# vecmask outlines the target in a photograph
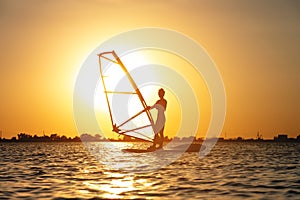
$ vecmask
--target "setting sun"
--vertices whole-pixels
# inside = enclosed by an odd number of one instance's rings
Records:
[[[210,97],[206,85],[201,76],[197,76],[192,66],[182,58],[169,52],[155,49],[140,49],[129,53],[120,57],[122,61],[133,78],[136,82],[148,106],[152,106],[158,99],[157,90],[163,87],[166,91],[166,98],[168,101],[168,107],[166,113],[167,120],[165,134],[169,137],[180,136],[178,137],[190,136],[196,133],[200,136],[204,138],[210,119]],[[128,80],[123,70],[116,64],[109,64],[104,67],[103,77],[108,95],[108,101],[112,104],[117,101],[119,103],[112,106],[111,110],[113,116],[118,116],[117,123],[122,123],[132,116],[144,109],[138,97],[134,92],[134,89]],[[112,131],[112,126],[102,81],[99,79],[95,92],[94,105],[98,124],[105,137],[113,137]],[[195,109],[186,108],[183,102],[188,102],[184,99],[195,97],[200,110],[201,123],[195,123],[197,116],[193,113]],[[149,120],[145,114],[143,114],[131,121],[137,126],[141,126],[149,124]],[[187,118],[182,122],[182,114],[191,119],[188,123]],[[151,110],[152,116],[155,120],[156,116],[155,109]],[[194,126],[199,127],[194,130],[190,128]],[[184,80],[188,80],[187,84],[183,82]],[[124,112],[129,114],[124,116]],[[189,90],[192,94],[188,94]],[[120,107],[121,103],[124,106]]]

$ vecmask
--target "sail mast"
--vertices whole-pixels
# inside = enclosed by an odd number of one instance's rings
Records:
[[[100,58],[101,56],[101,54],[97,55],[99,56],[99,60],[100,72],[102,83],[104,88],[105,94],[106,99],[109,111],[110,119],[111,119],[112,127],[114,127],[114,124],[112,114],[110,103],[108,97],[108,93],[105,91],[107,91],[104,79],[105,78],[103,74],[103,71]]]

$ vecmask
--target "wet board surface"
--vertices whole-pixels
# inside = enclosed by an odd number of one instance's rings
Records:
[[[158,152],[172,152],[172,151],[176,152],[183,151],[181,150],[185,149],[185,152],[197,152],[201,151],[205,149],[205,147],[203,144],[202,146],[198,144],[192,144],[187,147],[187,145],[180,145],[171,149],[156,149],[152,150],[142,149],[122,149],[123,152],[136,153],[141,153]]]

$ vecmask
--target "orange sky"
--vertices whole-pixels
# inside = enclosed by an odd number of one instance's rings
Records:
[[[128,1],[124,0],[90,1],[48,1],[30,0],[26,1],[2,0],[0,4],[1,45],[0,50],[0,89],[1,93],[0,114],[0,128],[4,137],[9,138],[20,132],[42,135],[43,131],[47,134],[56,133],[63,135],[73,136],[77,134],[73,118],[72,103],[73,88],[77,73],[85,59],[94,48],[113,35],[126,31],[142,27],[159,27],[177,30],[191,37],[204,47],[218,66],[225,85],[227,98],[227,114],[223,134],[227,132],[227,137],[234,137],[241,136],[247,138],[255,137],[258,130],[262,133],[264,138],[270,138],[279,133],[288,133],[292,138],[300,134],[300,108],[299,104],[300,94],[300,36],[300,2],[291,0],[281,1],[272,0],[258,1],[245,0],[241,1],[232,1],[228,0],[220,1],[192,1],[176,0],[151,2],[147,1]]]

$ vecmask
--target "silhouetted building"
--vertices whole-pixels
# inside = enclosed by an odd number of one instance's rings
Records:
[[[284,134],[280,134],[276,137],[274,137],[274,141],[280,141],[280,142],[284,141],[288,141],[288,135]]]

